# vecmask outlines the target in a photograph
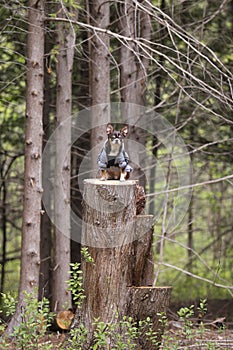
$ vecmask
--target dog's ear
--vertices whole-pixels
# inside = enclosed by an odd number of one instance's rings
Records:
[[[128,127],[126,124],[120,131],[123,136],[126,137],[128,133]]]
[[[106,131],[107,135],[111,134],[114,130],[114,126],[113,128],[112,124],[108,123],[106,129]]]

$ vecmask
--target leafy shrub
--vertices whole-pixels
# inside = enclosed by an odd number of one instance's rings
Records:
[[[11,336],[13,337],[15,346],[19,349],[26,349],[31,350],[40,348],[46,350],[52,349],[52,344],[47,344],[43,347],[39,345],[40,341],[45,335],[49,326],[50,326],[55,314],[50,312],[49,301],[45,298],[39,301],[35,298],[34,293],[30,293],[24,292],[24,305],[22,308],[21,317],[21,321],[19,325],[15,327],[13,332]],[[16,307],[17,301],[14,297],[9,294],[3,294],[3,310],[5,310],[6,315],[11,316],[14,314]],[[9,344],[7,340],[2,339],[1,346],[1,350],[9,349]]]

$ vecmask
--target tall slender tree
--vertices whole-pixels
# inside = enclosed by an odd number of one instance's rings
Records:
[[[43,206],[44,213],[41,219],[41,238],[40,253],[41,259],[40,270],[39,293],[39,297],[40,301],[43,297],[50,298],[51,280],[51,257],[52,241],[51,237],[52,229],[52,224],[48,214]],[[51,88],[51,68],[49,67],[50,61],[49,55],[52,45],[50,36],[47,25],[45,36],[45,55],[47,58],[44,63],[44,97],[43,120],[43,128],[44,132],[43,141],[43,149],[45,148],[49,139],[51,132],[51,122],[50,118],[51,110],[51,103],[53,90]],[[50,208],[51,204],[51,198],[49,198],[50,184],[47,180],[50,175],[51,167],[48,161],[45,167],[43,167],[43,189],[46,194],[47,192],[47,198],[48,202],[45,206]],[[49,6],[48,1],[45,5],[47,7],[45,8],[46,14],[49,10]]]
[[[138,8],[134,1],[128,0],[119,4],[119,9],[120,13],[119,26],[121,34],[127,38],[131,39],[127,44],[123,41],[121,44],[120,57],[120,73],[121,95],[123,120],[132,124],[135,118],[140,118],[140,109],[137,105],[144,106],[146,102],[145,98],[147,75],[147,71],[149,62],[135,42],[134,39],[138,38],[149,41],[151,37],[151,30],[150,17],[147,12]],[[134,159],[135,163],[134,170],[135,177],[142,177],[141,183],[145,185],[142,174],[141,169],[143,166],[143,155],[140,155],[140,150],[138,148],[134,155]],[[137,142],[141,144],[145,144],[145,133],[140,129],[132,126],[130,136],[131,139],[135,141],[135,147],[137,146]],[[148,6],[148,2],[142,0],[142,4],[147,8]]]
[[[71,153],[71,121],[70,119],[72,111],[72,74],[75,40],[75,31],[72,25],[68,23],[59,22],[57,26],[58,31],[57,37],[59,50],[57,60],[57,84],[56,107],[56,167],[55,205],[55,236],[54,245],[53,268],[52,303],[52,309],[60,311],[65,306],[69,308],[71,305],[71,294],[67,290],[67,286],[66,282],[69,278],[70,262],[70,171],[71,163],[70,159]],[[61,2],[59,10],[62,18],[69,16],[67,7],[66,9]],[[69,9],[70,12],[75,9]]]
[[[40,235],[41,209],[42,185],[41,178],[42,168],[41,170],[42,160],[42,142],[43,132],[42,128],[43,112],[43,97],[44,67],[43,63],[44,55],[44,0],[29,0],[28,16],[27,65],[26,117],[25,146],[24,196],[23,207],[22,246],[21,251],[21,267],[19,291],[18,303],[16,312],[9,325],[8,332],[10,334],[14,326],[20,322],[20,318],[21,312],[24,306],[24,291],[31,293],[37,298],[37,290],[39,283],[40,257]]]
[[[91,146],[92,152],[92,169],[96,169],[97,158],[99,149],[95,148],[96,145],[100,145],[106,128],[105,125],[110,119],[110,73],[109,38],[108,34],[95,32],[90,41],[90,93],[92,106],[95,106],[92,117]],[[98,0],[96,1],[89,1],[89,7],[93,25],[103,29],[107,29],[109,25],[109,15],[110,17],[109,3],[104,0]],[[95,125],[100,126],[95,128]]]

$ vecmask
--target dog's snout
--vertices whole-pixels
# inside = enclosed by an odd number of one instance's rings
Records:
[[[118,144],[121,143],[121,138],[116,136],[112,137],[111,136],[111,140],[114,144]]]

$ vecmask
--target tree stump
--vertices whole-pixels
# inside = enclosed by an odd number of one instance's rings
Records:
[[[171,293],[171,287],[147,287],[144,286],[140,287],[130,287],[128,294],[128,310],[127,314],[133,318],[135,322],[139,323],[139,321],[146,320],[149,316],[151,325],[146,323],[146,325],[137,341],[138,349],[142,349],[151,350],[158,348],[160,346],[164,329],[163,317],[166,313],[169,306],[170,297]],[[146,336],[146,333],[151,331],[156,333],[155,345],[150,338]]]
[[[155,331],[158,327],[158,312],[165,312],[169,303],[171,288],[160,288],[152,287],[153,277],[152,241],[153,237],[153,215],[136,215],[137,191],[137,180],[129,180],[124,182],[114,181],[101,181],[93,179],[84,180],[82,245],[87,246],[94,263],[82,261],[83,279],[83,285],[86,297],[83,302],[82,309],[77,311],[74,324],[81,323],[90,331],[90,337],[94,331],[93,322],[97,318],[101,321],[107,323],[114,323],[126,316],[132,316],[135,322],[151,316]],[[144,345],[140,347],[143,341],[139,339],[139,349],[145,349]],[[147,350],[151,349],[148,344]]]

